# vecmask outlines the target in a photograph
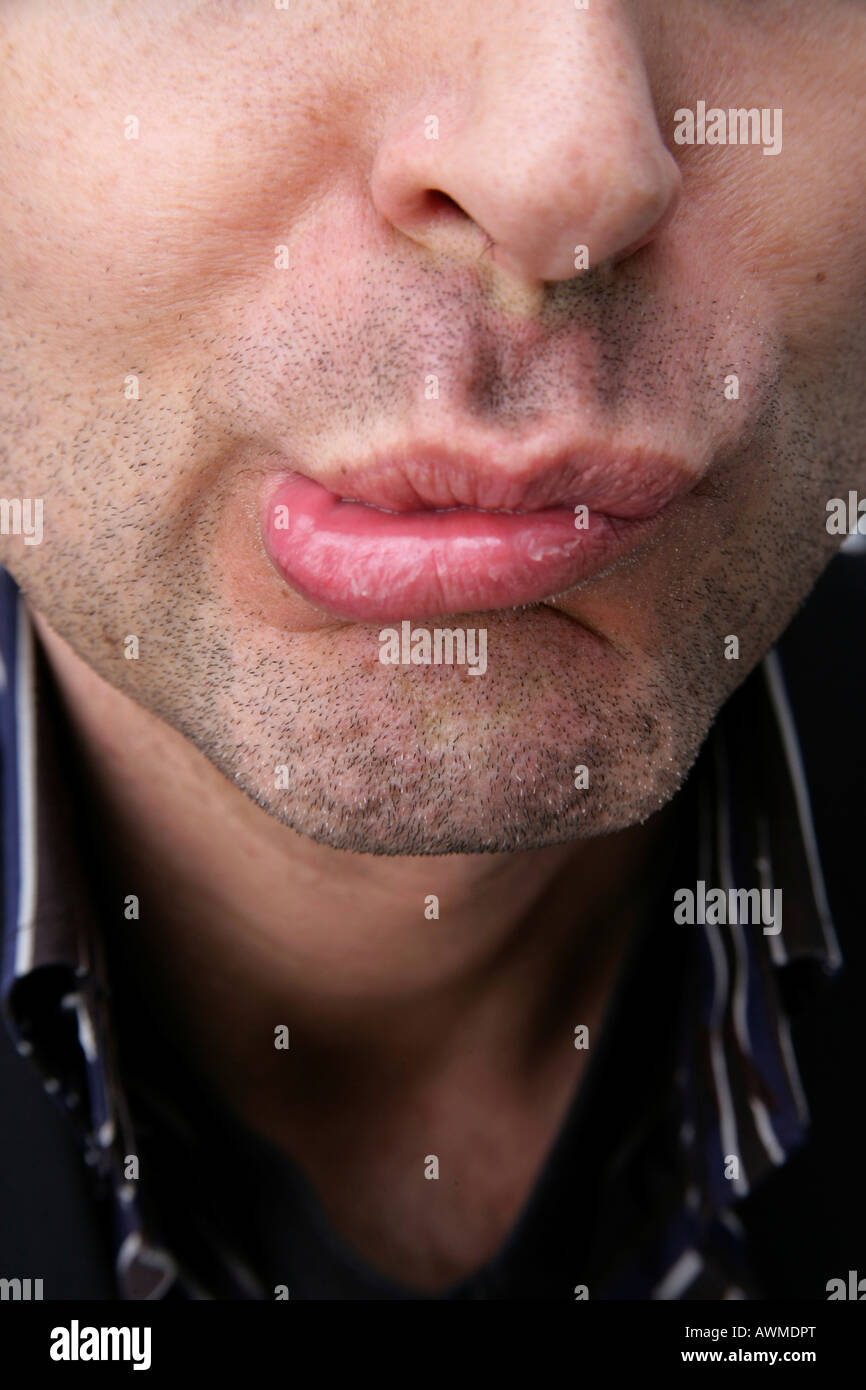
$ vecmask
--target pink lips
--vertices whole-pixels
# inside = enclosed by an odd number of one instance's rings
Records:
[[[632,501],[625,516],[609,515],[588,505],[579,513],[572,502],[530,510],[492,510],[461,506],[391,510],[360,501],[343,499],[301,474],[284,477],[268,490],[263,506],[262,528],[267,554],[289,585],[311,603],[348,620],[377,622],[487,610],[537,602],[568,589],[603,568],[636,541],[672,494],[683,489],[682,479],[662,496],[655,485],[640,504]]]

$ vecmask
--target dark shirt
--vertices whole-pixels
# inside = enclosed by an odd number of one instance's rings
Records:
[[[574,1299],[584,1287],[590,1298],[668,1299],[761,1297],[738,1212],[742,1204],[804,1141],[810,1121],[786,1003],[796,977],[797,999],[817,994],[842,963],[825,890],[796,733],[779,653],[773,650],[726,705],[676,803],[675,838],[624,962],[599,1036],[590,1040],[589,1067],[523,1211],[496,1256],[437,1299]],[[0,569],[0,756],[2,760],[3,970],[0,985],[6,1029],[76,1134],[96,1224],[113,1252],[116,1296],[127,1298],[424,1298],[378,1272],[338,1237],[299,1167],[241,1124],[181,1057],[165,1057],[158,1019],[115,954],[82,839],[74,757],[60,702],[21,593]],[[673,891],[699,880],[709,887],[782,889],[783,915],[778,935],[753,922],[676,924]],[[0,1236],[0,1276],[8,1272]]]

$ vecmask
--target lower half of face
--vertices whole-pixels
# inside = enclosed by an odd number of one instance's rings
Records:
[[[428,253],[378,224],[365,200],[364,181],[332,153],[329,180],[277,205],[266,162],[292,145],[271,127],[258,173],[259,126],[247,119],[231,144],[226,93],[215,89],[213,121],[195,124],[170,82],[175,38],[165,30],[158,120],[177,102],[182,151],[163,130],[134,178],[112,194],[112,158],[89,125],[78,149],[79,186],[56,185],[50,159],[6,138],[2,158],[22,197],[4,232],[8,294],[0,314],[0,359],[5,365],[3,498],[42,499],[43,539],[0,534],[0,557],[44,617],[103,678],[185,735],[255,802],[294,829],[335,847],[390,855],[530,848],[624,828],[659,809],[683,781],[720,706],[779,635],[840,542],[826,530],[827,500],[863,483],[864,243],[827,209],[842,176],[827,165],[828,146],[804,120],[787,171],[759,151],[727,150],[684,169],[684,204],[663,238],[614,271],[548,287],[530,326],[503,309],[490,273]],[[332,606],[279,572],[263,517],[284,480],[303,475],[337,497],[354,497],[366,463],[439,443],[452,459],[485,439],[538,441],[541,455],[553,436],[636,458],[664,458],[680,483],[644,530],[572,583],[475,605],[451,554],[454,600],[437,614],[383,571],[372,611],[347,612],[351,575],[326,576]],[[846,208],[866,189],[866,160],[842,150]],[[804,231],[796,218],[810,181],[815,214]],[[214,60],[213,82],[230,82],[231,64]],[[288,241],[288,268],[276,269],[274,244]],[[259,93],[266,112],[276,76]]]

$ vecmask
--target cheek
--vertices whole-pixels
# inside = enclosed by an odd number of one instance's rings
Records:
[[[654,49],[656,64],[676,80],[658,84],[659,116],[667,137],[672,137],[674,107],[694,109],[699,98],[709,107],[766,109],[769,130],[777,132],[778,154],[764,154],[762,146],[671,146],[684,177],[683,213],[694,221],[695,255],[711,255],[746,294],[755,286],[767,310],[761,325],[805,360],[820,359],[863,320],[866,303],[866,151],[863,144],[863,61],[866,50],[866,4],[837,3],[808,6],[786,0],[725,0],[724,4],[690,2],[672,17],[667,50]],[[654,25],[654,11],[647,13],[646,25]]]
[[[792,131],[789,165],[756,181],[756,194],[763,195],[757,210],[754,243],[749,259],[754,276],[763,277],[784,318],[786,340],[806,357],[814,357],[862,322],[866,295],[866,221],[862,211],[866,195],[866,156],[860,147],[830,145],[810,134],[811,120],[807,117],[800,121],[790,120]],[[802,140],[794,144],[797,126],[801,126]],[[823,138],[828,127],[821,128]]]
[[[75,352],[86,341],[88,359],[96,364],[115,339],[155,337],[172,346],[183,338],[185,318],[197,311],[202,318],[230,285],[260,268],[273,267],[276,245],[285,241],[299,207],[334,170],[323,152],[341,143],[328,113],[336,108],[311,78],[296,71],[305,49],[268,61],[264,34],[252,35],[248,53],[214,48],[210,28],[201,33],[181,17],[177,33],[160,7],[149,19],[153,33],[123,34],[119,22],[102,21],[105,32],[51,43],[35,24],[19,37],[15,72],[0,75],[0,108],[15,111],[15,120],[0,119],[0,274],[3,286],[0,320],[50,357]]]

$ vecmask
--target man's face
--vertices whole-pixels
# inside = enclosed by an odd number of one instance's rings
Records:
[[[0,558],[49,622],[104,679],[177,728],[272,815],[332,846],[392,854],[536,847],[627,826],[665,803],[686,773],[717,710],[783,628],[840,542],[825,530],[826,500],[865,483],[866,157],[861,138],[866,5],[859,0],[590,0],[436,0],[234,0],[79,0],[74,7],[5,0],[0,5],[0,495],[44,500],[44,541],[0,536]],[[339,565],[326,545],[310,583],[279,572],[266,536],[282,486],[297,473],[336,496],[401,507],[476,505],[521,512],[553,500],[571,515],[583,493],[614,519],[657,507],[649,523],[602,521],[629,536],[593,565],[500,579],[476,552],[424,542],[415,588],[389,548],[401,519],[374,513],[374,553],[354,536]],[[415,626],[487,629],[487,667],[382,664],[380,632],[407,619]],[[675,112],[698,105],[783,111],[777,154],[758,143],[677,144]],[[362,615],[352,612],[352,571],[364,575]],[[288,519],[300,570],[313,552]],[[587,246],[589,269],[574,269],[576,246]]]

